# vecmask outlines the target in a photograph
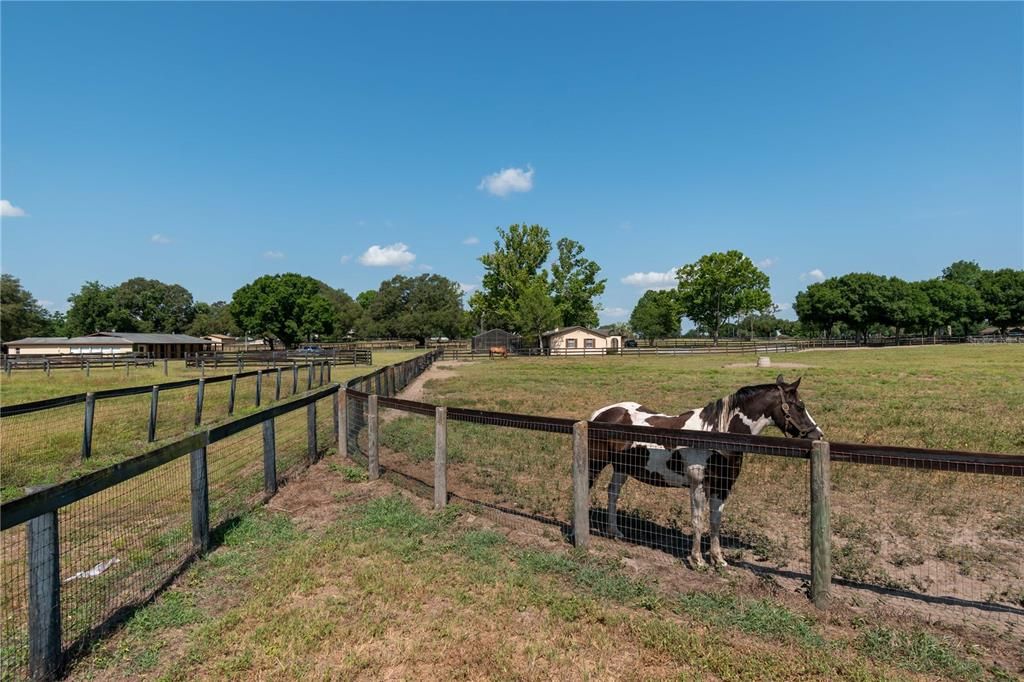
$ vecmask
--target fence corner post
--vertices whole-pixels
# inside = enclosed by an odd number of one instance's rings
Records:
[[[195,427],[199,427],[201,425],[205,390],[205,378],[200,378],[198,383],[197,392],[194,423]]]
[[[276,367],[275,390],[275,396],[274,400],[279,401],[281,397],[282,367]]]
[[[589,515],[590,509],[588,433],[588,425],[586,421],[578,421],[573,426],[573,465],[572,469],[573,491],[573,533],[575,546],[585,548],[589,545],[590,535]]]
[[[445,508],[447,501],[447,408],[439,405],[435,410],[435,447],[434,470],[434,510],[441,510]]]
[[[370,480],[376,480],[380,477],[378,431],[378,396],[375,394],[370,394],[368,402],[368,472]]]
[[[205,553],[210,547],[209,498],[207,457],[207,444],[208,432],[205,432],[202,446],[190,453],[190,490],[193,550],[199,553]]]
[[[318,449],[317,445],[316,412],[316,401],[312,401],[307,407],[307,452],[308,464],[311,465],[317,461],[317,453]]]
[[[95,394],[91,392],[86,393],[82,443],[81,454],[82,459],[86,459],[91,456],[92,448],[93,430],[95,409]]]
[[[261,407],[262,391],[262,370],[256,370],[256,382],[255,399],[255,403],[256,407]]]
[[[832,571],[830,506],[831,483],[830,478],[830,444],[826,441],[813,441],[810,460],[811,494],[811,518],[810,522],[811,540],[811,600],[818,609],[827,609],[829,600]]]
[[[60,593],[61,589],[60,575],[58,514],[54,510],[35,517],[26,522],[27,550],[29,677],[34,680],[55,680],[61,668],[62,658]],[[26,493],[39,492],[50,485],[27,487]]]
[[[153,385],[151,392],[151,400],[147,438],[150,443],[154,442],[156,438],[158,414],[159,392],[159,385]]]
[[[262,425],[264,465],[264,487],[265,493],[268,498],[277,492],[276,444],[275,425],[274,418],[265,420]]]

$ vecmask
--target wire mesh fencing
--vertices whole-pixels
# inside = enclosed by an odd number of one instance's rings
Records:
[[[1024,478],[1005,475],[1005,466],[945,465],[942,470],[917,470],[892,466],[893,458],[880,455],[865,463],[835,462],[832,471],[833,566],[838,583],[856,589],[864,600],[875,601],[927,617],[990,624],[1024,625]]]
[[[56,404],[38,409],[33,404],[4,406],[0,426],[0,437],[5,455],[0,461],[0,477],[4,501],[23,495],[24,486],[55,482],[109,465],[151,447],[150,443],[176,438],[200,427],[252,412],[259,408],[327,384],[324,363],[297,363],[292,366],[255,372],[247,375],[213,377],[201,380],[189,380],[151,387],[133,387],[71,396],[43,402]]]
[[[198,549],[208,548],[211,532],[258,504],[277,483],[335,446],[332,414],[338,387],[332,386],[288,404],[171,442],[131,461],[129,466],[102,470],[89,477],[44,489],[4,504],[0,554],[0,621],[3,635],[0,678],[7,680],[52,675],[60,664],[51,662],[87,644],[170,581]],[[47,579],[48,566],[59,573]],[[275,444],[281,456],[274,458]]]

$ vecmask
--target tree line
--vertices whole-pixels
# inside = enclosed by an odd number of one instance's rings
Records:
[[[543,332],[561,326],[596,327],[606,282],[597,263],[585,256],[582,243],[563,237],[553,244],[549,230],[541,225],[515,224],[499,229],[491,251],[478,258],[484,269],[481,285],[464,307],[462,285],[438,274],[398,275],[355,297],[314,278],[295,273],[264,275],[234,291],[231,301],[197,302],[184,286],[138,277],[110,287],[91,280],[70,296],[67,314],[47,312],[11,274],[4,274],[0,288],[0,332],[4,341],[30,336],[76,336],[102,331],[185,333],[200,337],[213,333],[262,337],[272,345],[351,338],[464,338],[493,327],[521,333],[528,343],[540,343]],[[985,323],[1004,331],[1024,324],[1024,270],[986,270],[970,260],[953,263],[934,279],[912,282],[870,273],[851,273],[809,285],[795,300],[796,321],[780,319],[769,292],[770,278],[740,251],[708,254],[676,270],[676,286],[668,290],[648,290],[638,301],[627,324],[612,325],[615,332],[649,339],[679,337],[684,316],[696,325],[687,335],[728,336],[866,336],[911,333],[961,335],[976,333]]]

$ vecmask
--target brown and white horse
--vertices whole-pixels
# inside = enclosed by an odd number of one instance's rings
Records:
[[[703,529],[703,515],[710,496],[710,557],[715,565],[723,567],[727,565],[722,555],[719,538],[723,508],[742,467],[743,452],[681,448],[669,449],[657,444],[615,439],[614,435],[601,436],[600,424],[617,425],[643,425],[662,428],[758,435],[768,424],[773,424],[790,437],[822,439],[824,434],[811,417],[798,394],[799,379],[788,385],[779,374],[776,383],[743,387],[731,395],[678,415],[658,414],[635,402],[623,402],[603,407],[592,414],[589,444],[589,481],[590,487],[608,464],[613,465],[613,475],[608,490],[608,533],[615,537],[622,537],[617,526],[616,502],[625,482],[630,476],[653,486],[690,488],[693,535],[691,558],[694,567],[706,566],[700,550]]]

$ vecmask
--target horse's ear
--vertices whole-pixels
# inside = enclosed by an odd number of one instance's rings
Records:
[[[781,385],[779,386],[785,385],[785,383],[784,378],[782,374],[779,374],[776,380],[777,385]]]
[[[797,389],[801,381],[802,377],[800,377],[789,387],[793,390]]]

